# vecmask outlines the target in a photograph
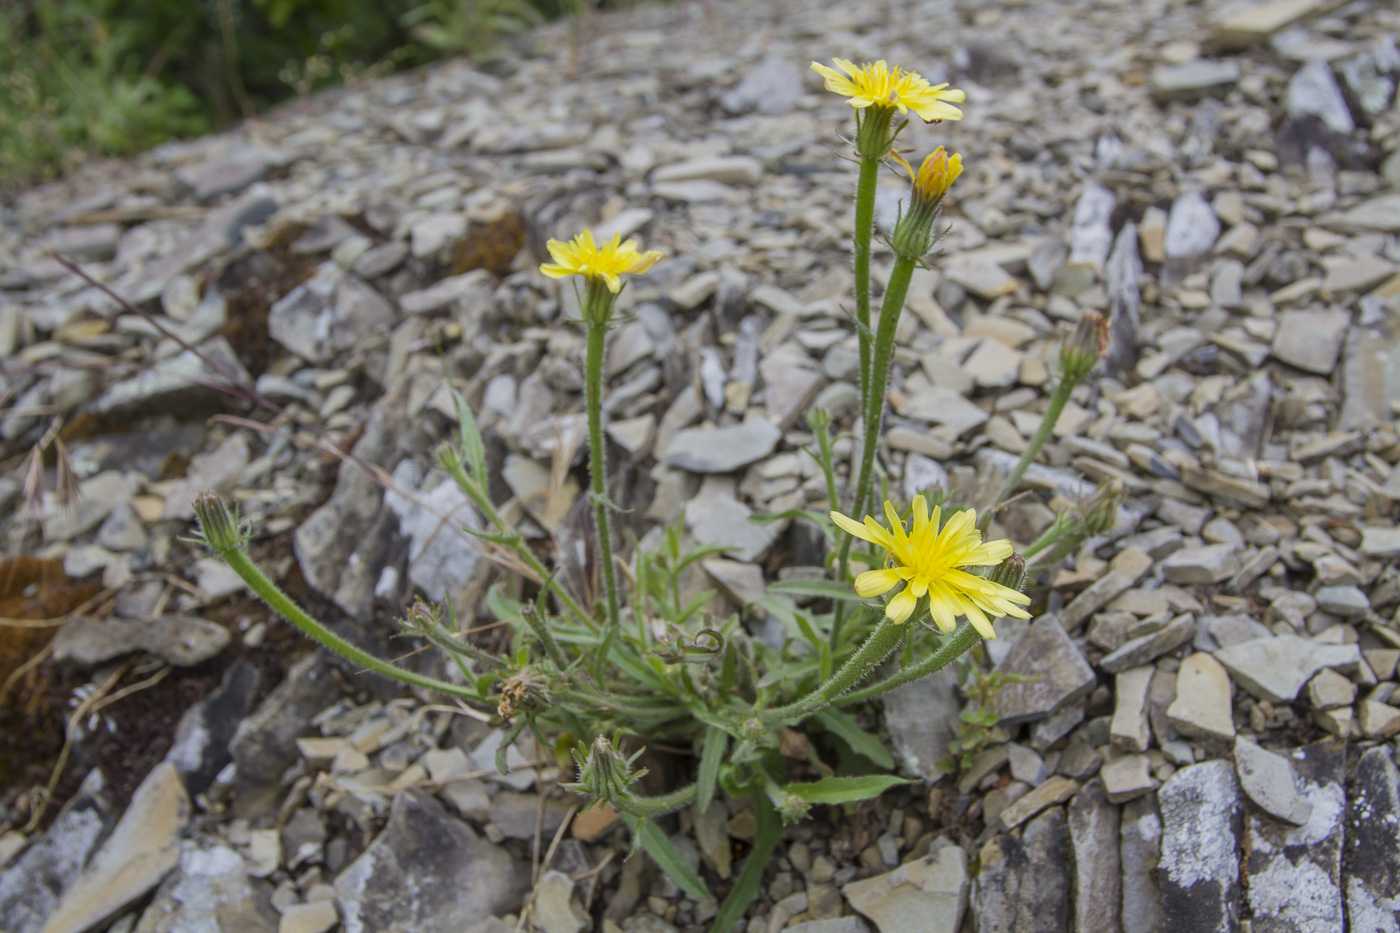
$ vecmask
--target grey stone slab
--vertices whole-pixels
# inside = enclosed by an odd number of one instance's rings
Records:
[[[973,885],[973,915],[978,933],[1068,933],[1070,918],[1069,836],[1064,811],[1058,807],[1044,813],[1029,824],[1021,834],[1009,833],[998,835],[984,845],[980,852],[981,869]]]
[[[1073,855],[1073,929],[1078,933],[1116,933],[1121,930],[1122,880],[1120,857],[1120,810],[1108,802],[1102,783],[1096,780],[1085,785],[1068,806],[1068,824]]]
[[[1397,828],[1400,824],[1400,775],[1391,749],[1384,745],[1371,748],[1361,756],[1351,780],[1347,814],[1345,853],[1343,863],[1343,887],[1351,930],[1361,933],[1387,933],[1400,927],[1400,846],[1396,846]]]
[[[1013,672],[1036,678],[1030,682],[1006,684],[996,696],[996,712],[1007,723],[1031,722],[1045,718],[1087,696],[1097,682],[1094,672],[1055,616],[1047,615],[1035,621],[1016,641],[996,669],[1003,672]]]
[[[1171,929],[1229,933],[1239,928],[1241,897],[1239,878],[1239,847],[1243,811],[1239,786],[1229,760],[1213,760],[1179,770],[1158,791],[1163,833],[1159,877],[1163,898],[1163,910]]]
[[[1287,758],[1300,781],[1302,797],[1311,809],[1303,826],[1292,826],[1259,813],[1250,813],[1246,826],[1249,854],[1245,868],[1248,881],[1248,900],[1256,933],[1319,933],[1345,930],[1341,876],[1341,860],[1347,818],[1345,784],[1346,740],[1333,738],[1309,745],[1290,753]]]

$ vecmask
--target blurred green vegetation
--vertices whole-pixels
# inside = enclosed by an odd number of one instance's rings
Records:
[[[54,176],[92,155],[121,155],[147,148],[166,139],[211,131],[295,96],[366,75],[417,65],[448,54],[490,55],[502,37],[574,9],[581,0],[0,0],[0,185],[11,186]]]

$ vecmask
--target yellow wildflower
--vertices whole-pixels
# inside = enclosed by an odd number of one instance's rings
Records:
[[[991,620],[1004,616],[1031,618],[1022,607],[1030,603],[1028,596],[963,568],[995,566],[1014,552],[1010,541],[1002,540],[983,543],[974,510],[956,511],[940,529],[941,509],[935,505],[930,516],[926,499],[920,495],[913,499],[912,529],[907,533],[893,504],[887,500],[883,506],[890,530],[868,515],[863,524],[833,510],[831,519],[845,531],[888,552],[887,567],[860,573],[855,582],[856,593],[864,599],[883,594],[902,582],[907,585],[886,604],[886,615],[893,623],[905,623],[913,613],[919,599],[927,595],[931,617],[941,631],[953,632],[958,616],[964,616],[985,639],[996,639]]]
[[[962,111],[951,104],[965,101],[965,92],[948,88],[948,83],[932,85],[918,73],[890,67],[885,60],[857,65],[848,60],[838,58],[833,60],[840,71],[813,61],[811,68],[824,77],[826,89],[849,98],[849,103],[855,108],[892,107],[902,114],[910,109],[926,122],[962,119]]]
[[[915,195],[926,202],[936,202],[944,196],[951,185],[962,174],[962,163],[960,154],[949,155],[941,145],[926,158],[917,171],[898,153],[890,153],[891,157],[900,163],[910,175]]]
[[[611,241],[600,247],[595,242],[591,230],[584,230],[568,243],[550,239],[546,245],[555,262],[542,264],[539,270],[551,278],[562,278],[569,275],[582,275],[588,278],[603,281],[614,295],[621,290],[621,274],[639,274],[648,270],[662,255],[657,251],[638,252],[636,240],[622,241],[620,234],[615,234]]]

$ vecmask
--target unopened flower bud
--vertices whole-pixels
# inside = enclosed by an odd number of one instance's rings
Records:
[[[192,506],[199,528],[200,537],[207,546],[221,554],[244,550],[250,535],[247,525],[238,518],[236,511],[231,512],[225,505],[219,495],[213,492],[203,492],[196,497]]]
[[[927,157],[917,171],[898,153],[890,153],[890,157],[903,166],[910,176],[912,185],[910,198],[907,208],[895,226],[890,242],[897,256],[908,259],[920,259],[931,249],[936,239],[934,224],[948,189],[962,172],[961,157],[955,154],[950,157],[942,146]]]
[[[1109,479],[1100,484],[1093,495],[1083,505],[1082,512],[1086,530],[1092,535],[1099,535],[1107,533],[1117,524],[1118,510],[1126,496],[1126,489],[1120,480]]]
[[[1064,378],[1072,383],[1078,383],[1107,352],[1109,338],[1107,320],[1095,311],[1088,311],[1083,316],[1075,331],[1062,345],[1060,357],[1061,370]]]
[[[778,810],[784,825],[795,823],[807,817],[811,805],[801,797],[791,794],[785,794],[779,803]]]
[[[1017,591],[1023,592],[1028,577],[1025,559],[1019,554],[1014,553],[994,568],[987,577],[990,581]]]

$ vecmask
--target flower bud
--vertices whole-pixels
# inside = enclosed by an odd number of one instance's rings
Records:
[[[1023,592],[1028,576],[1025,559],[1019,554],[1014,553],[993,568],[988,577],[990,581],[1017,591]]]
[[[632,764],[642,752],[638,752],[629,758],[621,754],[606,736],[598,735],[590,748],[580,743],[573,753],[578,769],[578,779],[575,783],[563,785],[568,789],[614,805],[631,800],[634,796],[632,785],[648,772],[644,769],[632,772]]]
[[[203,492],[196,497],[192,506],[199,528],[199,536],[207,546],[221,554],[243,550],[250,536],[248,525],[239,519],[236,511],[230,512],[216,492]]]
[[[1095,311],[1088,311],[1083,316],[1074,333],[1061,346],[1060,361],[1063,378],[1072,383],[1078,383],[1107,352],[1109,338],[1107,320]]]
[[[1101,483],[1091,497],[1083,503],[1082,512],[1085,528],[1090,535],[1101,535],[1111,530],[1117,523],[1119,509],[1126,496],[1126,490],[1122,482],[1116,479],[1109,479]]]

